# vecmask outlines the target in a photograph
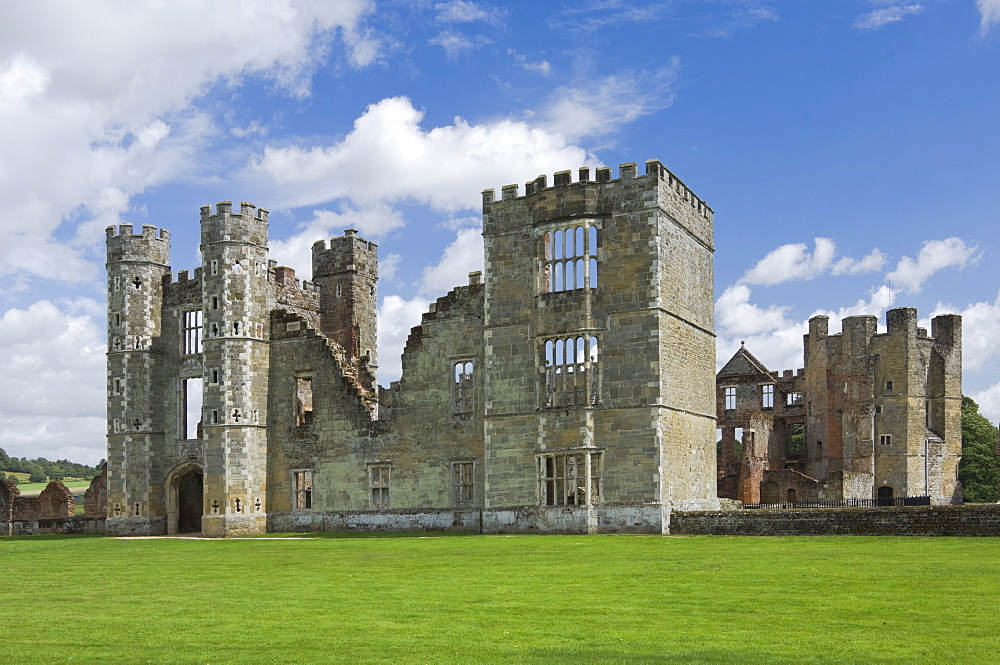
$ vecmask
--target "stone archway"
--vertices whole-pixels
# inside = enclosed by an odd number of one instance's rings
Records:
[[[187,463],[178,467],[169,475],[167,485],[168,489],[167,534],[172,535],[183,533],[195,533],[200,534],[202,530],[201,522],[204,509],[204,475],[201,466],[195,463]]]

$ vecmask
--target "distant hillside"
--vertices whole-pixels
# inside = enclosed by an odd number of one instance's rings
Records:
[[[29,482],[45,482],[49,480],[62,480],[66,478],[80,478],[89,480],[96,476],[99,467],[104,463],[103,459],[96,467],[72,462],[64,459],[55,461],[51,461],[41,457],[34,459],[10,457],[3,448],[0,448],[0,472],[7,476],[12,473],[18,473],[29,474]]]

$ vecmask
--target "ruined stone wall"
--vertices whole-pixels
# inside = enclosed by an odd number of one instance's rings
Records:
[[[971,505],[966,506],[898,507],[780,510],[745,510],[698,512],[678,512],[671,515],[670,533],[675,534],[700,535],[770,536],[845,535],[872,536],[1000,536],[1000,505]]]
[[[98,475],[93,478],[84,495],[84,516],[90,518],[106,518],[108,505],[107,492],[108,479],[107,474],[107,463],[102,466]]]

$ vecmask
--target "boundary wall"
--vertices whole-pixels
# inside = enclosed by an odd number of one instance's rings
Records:
[[[819,509],[815,508],[774,510],[762,509],[729,511],[675,512],[671,514],[670,531],[671,535],[793,536],[844,535],[873,536],[1000,536],[1000,503],[952,506],[851,508]]]

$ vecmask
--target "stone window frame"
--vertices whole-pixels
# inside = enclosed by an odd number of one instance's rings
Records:
[[[892,391],[893,389],[893,381],[891,380],[886,380],[885,383],[885,390],[888,391]]]
[[[538,451],[536,457],[537,497],[539,506],[580,506],[593,505],[601,502],[603,494],[604,448],[594,447],[578,447],[565,449]]]
[[[373,510],[383,510],[391,508],[391,473],[393,465],[391,460],[376,461],[366,462],[366,471],[368,478],[369,507]]]
[[[603,222],[598,218],[585,218],[548,224],[538,229],[538,242],[541,250],[538,261],[539,269],[538,292],[542,294],[593,290],[599,287],[600,260]],[[569,275],[573,276],[571,288],[567,285]]]
[[[594,331],[580,331],[574,333],[543,338],[538,341],[539,349],[538,355],[541,381],[539,387],[541,408],[590,407],[597,406],[600,400],[600,379],[601,335]]]
[[[793,422],[787,424],[788,444],[786,449],[787,455],[787,459],[797,459],[804,460],[807,456],[806,428],[804,423]],[[794,433],[797,427],[800,438],[800,444],[798,448],[793,448],[793,438],[796,434]]]
[[[206,381],[202,375],[195,376],[182,374],[178,379],[177,438],[182,441],[190,441],[199,439],[198,426],[199,421],[204,428],[204,388]],[[197,395],[198,413],[198,419],[193,426],[189,420],[190,404],[193,395]],[[191,387],[198,384],[189,384],[189,382],[200,382],[197,390],[191,390]],[[193,431],[195,436],[189,436]]]
[[[731,384],[731,386],[722,386],[724,403],[724,410],[735,410],[737,407],[737,386]]]
[[[202,311],[200,309],[184,310],[181,315],[182,334],[181,335],[182,346],[181,351],[182,355],[191,355],[203,353],[203,324],[204,320]]]
[[[879,434],[879,444],[885,446],[890,446],[892,443],[892,434]]]
[[[312,427],[315,421],[315,384],[313,374],[309,372],[304,373],[296,373],[294,380],[294,386],[295,386],[293,403],[295,408],[293,416],[296,427]],[[304,394],[302,390],[308,387],[308,405],[303,398]]]
[[[794,391],[786,393],[786,406],[800,406],[804,405],[804,393],[800,391]]]
[[[292,512],[308,512],[313,510],[314,503],[313,498],[313,492],[315,485],[315,469],[310,467],[290,469],[292,492]]]
[[[450,376],[449,374],[451,403],[451,415],[466,415],[474,413],[476,400],[475,381],[476,358],[472,356],[457,356],[449,358]]]
[[[464,458],[450,461],[451,505],[455,507],[470,507],[476,504],[475,477],[477,462],[476,458]]]
[[[775,387],[775,383],[765,383],[760,385],[760,401],[762,409],[774,409]]]

